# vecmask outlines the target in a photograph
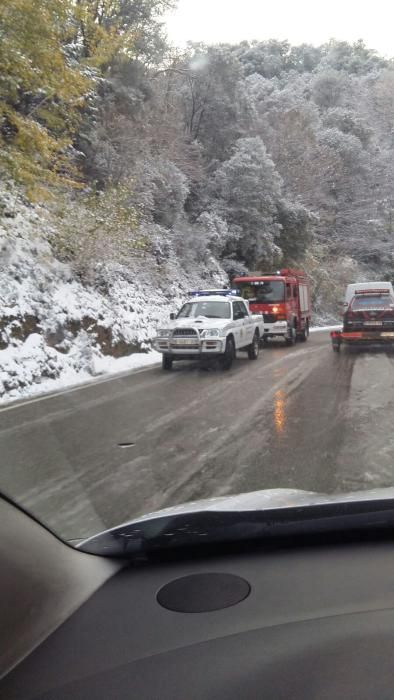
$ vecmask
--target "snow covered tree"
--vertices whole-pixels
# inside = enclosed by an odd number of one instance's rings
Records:
[[[320,71],[316,76],[313,83],[313,98],[317,105],[322,109],[326,109],[339,106],[345,100],[346,88],[348,80],[345,74],[333,69],[329,68],[328,69]]]
[[[366,120],[361,117],[353,110],[337,107],[328,110],[324,116],[323,121],[323,125],[328,128],[336,128],[345,134],[351,134],[359,139],[364,147],[367,147],[373,134],[373,130],[368,124]]]
[[[231,48],[225,45],[214,47],[196,47],[195,52],[179,64],[179,69],[185,72],[182,88],[182,96],[185,126],[191,140],[198,140],[203,145],[207,158],[212,161],[225,159],[229,156],[234,141],[244,134],[247,105],[243,102],[240,81],[242,77],[241,65]]]
[[[270,263],[280,252],[277,244],[281,228],[277,220],[278,202],[281,197],[281,179],[275,169],[275,165],[267,153],[264,143],[259,137],[240,139],[236,144],[233,156],[219,167],[213,178],[212,193],[215,199],[213,209],[225,220],[237,241],[229,244],[227,252],[234,252],[249,265],[254,266],[261,262]]]
[[[211,212],[203,212],[198,219],[197,222],[204,232],[207,245],[212,253],[214,253],[217,257],[221,257],[226,248],[238,238],[238,233],[232,233],[228,226],[227,222],[218,215]]]
[[[248,75],[255,73],[259,74],[268,79],[278,76],[285,70],[290,49],[290,45],[287,41],[270,40],[263,42],[253,42],[242,51],[240,55],[240,60],[244,66],[245,74]]]
[[[344,71],[348,74],[363,74],[380,69],[387,65],[387,62],[384,58],[377,55],[376,51],[367,48],[361,39],[353,44],[343,41],[333,39],[323,47],[324,54],[323,65],[329,66],[335,70],[340,71]]]
[[[279,242],[283,257],[283,262],[290,265],[297,263],[304,259],[306,253],[313,240],[314,225],[317,223],[317,217],[310,212],[307,208],[300,204],[291,202],[285,200],[281,200],[278,205],[278,220],[281,226],[281,230]]]
[[[128,257],[137,255],[149,248],[150,242],[141,235],[138,226],[138,212],[132,203],[132,182],[125,181],[114,187],[109,188],[104,192],[88,192],[75,201],[70,201],[69,196],[57,201],[53,209],[58,218],[58,227],[51,240],[55,253],[61,260],[69,262],[84,282],[94,282],[98,271],[107,264],[116,263],[127,264]]]

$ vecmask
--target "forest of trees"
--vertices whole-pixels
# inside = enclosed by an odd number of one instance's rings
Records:
[[[322,46],[290,46],[286,41],[243,42],[237,45],[190,45],[182,51],[168,45],[161,21],[164,13],[175,3],[169,0],[25,0],[10,0],[0,5],[0,178],[18,182],[31,200],[44,200],[59,215],[59,239],[53,242],[58,255],[83,272],[87,257],[91,266],[102,259],[118,261],[147,247],[161,260],[172,250],[186,261],[203,260],[207,252],[215,256],[229,273],[270,268],[282,264],[321,264],[350,257],[360,265],[390,278],[394,273],[393,233],[394,197],[394,63],[383,58],[360,41],[352,45],[334,40]]]

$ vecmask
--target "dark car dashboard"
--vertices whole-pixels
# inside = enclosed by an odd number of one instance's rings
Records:
[[[394,696],[394,543],[388,537],[383,541],[354,541],[252,549],[216,556],[199,554],[193,558],[128,566],[111,577],[21,663],[4,678],[0,686],[0,696],[6,700],[231,700],[235,699],[294,700],[324,699],[391,700]]]

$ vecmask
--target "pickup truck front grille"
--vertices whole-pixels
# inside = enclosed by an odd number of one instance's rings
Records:
[[[199,335],[196,329],[190,328],[178,328],[174,329],[170,343],[173,350],[199,350],[200,347],[199,342]]]
[[[173,331],[173,337],[190,337],[194,338],[198,337],[198,334],[196,330],[192,328],[178,328]]]
[[[275,314],[263,313],[264,322],[269,323],[275,323],[277,319]]]

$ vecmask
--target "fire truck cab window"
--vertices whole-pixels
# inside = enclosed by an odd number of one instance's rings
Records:
[[[281,280],[272,280],[262,281],[257,280],[249,282],[241,283],[237,285],[240,295],[245,299],[252,303],[275,303],[284,301],[284,282]]]
[[[289,299],[291,298],[291,286],[288,282],[286,285],[286,298]]]

